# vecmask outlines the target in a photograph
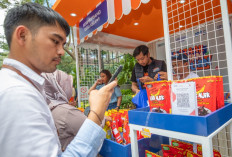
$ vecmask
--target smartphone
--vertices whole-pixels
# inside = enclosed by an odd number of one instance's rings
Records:
[[[109,83],[110,83],[115,80],[115,79],[121,71],[122,71],[123,67],[124,66],[120,65],[113,75],[109,81]]]

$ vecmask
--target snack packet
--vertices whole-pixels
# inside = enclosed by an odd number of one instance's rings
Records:
[[[154,153],[147,150],[145,150],[145,157],[162,157]]]
[[[154,112],[165,113],[170,113],[171,111],[170,94],[170,81],[157,81],[155,82],[151,82],[145,83],[146,88],[147,92],[148,99],[150,107],[150,110]]]
[[[187,150],[186,151],[186,157],[202,157],[202,155],[200,155],[191,151]]]
[[[184,149],[184,151],[183,155],[186,155],[186,150],[193,151],[193,145],[189,143],[181,141],[176,140],[172,140],[171,142],[172,146]]]
[[[112,133],[113,135],[116,140],[117,143],[122,143],[123,142],[122,138],[118,129],[118,125],[116,116],[114,115],[113,114],[112,119],[111,125]]]
[[[129,144],[130,142],[130,133],[129,124],[128,115],[128,111],[125,111],[124,113],[123,128],[123,138],[124,144]]]
[[[184,152],[184,149],[168,145],[162,144],[161,145],[163,153],[163,157],[184,157],[184,154],[183,156]]]
[[[188,79],[188,81],[195,81],[196,83],[197,100],[198,106],[198,115],[200,116],[204,116],[210,113],[215,111],[217,109],[216,102],[216,76],[210,76],[208,77],[203,77],[191,79]]]

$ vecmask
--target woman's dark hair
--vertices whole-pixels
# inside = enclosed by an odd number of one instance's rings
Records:
[[[103,73],[107,76],[108,82],[112,76],[112,73],[111,75],[110,71],[104,69],[99,73]]]
[[[50,8],[43,6],[40,5],[36,3],[26,3],[19,6],[13,8],[9,10],[5,18],[4,23],[4,29],[6,38],[9,48],[10,48],[12,37],[12,35],[14,31],[17,26],[22,25],[26,26],[34,35],[38,29],[43,26],[56,26],[57,24],[66,32],[66,36],[68,36],[70,32],[70,28],[68,24],[65,20],[61,15]]]
[[[133,53],[133,57],[136,57],[137,56],[142,52],[144,56],[147,55],[148,55],[149,51],[148,47],[144,45],[139,45],[141,46],[136,47]]]

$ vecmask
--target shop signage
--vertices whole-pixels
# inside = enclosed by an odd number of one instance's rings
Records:
[[[86,36],[95,30],[99,27],[103,25],[103,24],[107,22],[108,18],[107,8],[107,4],[106,0],[103,2],[94,10],[85,18],[79,23],[79,31],[80,39],[84,38]]]
[[[88,86],[81,86],[80,89],[80,94],[81,100],[88,100]]]

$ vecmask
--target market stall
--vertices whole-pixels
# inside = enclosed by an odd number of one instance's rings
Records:
[[[71,26],[75,26],[77,38],[74,44],[86,43],[90,42],[104,44],[111,46],[119,45],[131,48],[137,44],[144,44],[148,45],[157,58],[166,60],[168,71],[168,79],[173,81],[173,64],[171,58],[185,53],[190,63],[188,67],[189,71],[196,73],[201,77],[208,76],[223,76],[224,98],[219,98],[230,104],[232,99],[230,96],[232,91],[232,63],[228,61],[232,56],[230,52],[232,52],[231,43],[231,26],[229,20],[231,19],[230,15],[232,12],[232,2],[228,0],[213,1],[209,0],[198,0],[194,1],[188,0],[121,0],[117,1],[111,0],[103,1],[97,0],[76,2],[75,0],[66,1],[59,0],[54,4],[53,9],[59,12],[68,22]],[[132,156],[138,156],[137,134],[137,130],[141,131],[146,128],[155,134],[194,142],[202,144],[204,156],[212,156],[212,146],[221,152],[222,156],[231,156],[231,130],[225,126],[231,126],[231,115],[230,117],[231,104],[215,112],[207,117],[201,117],[196,116],[193,118],[195,122],[189,123],[189,121],[180,121],[183,125],[180,130],[177,128],[170,128],[167,126],[160,126],[147,117],[154,117],[154,119],[162,119],[164,123],[169,123],[169,119],[173,119],[172,115],[149,114],[148,110],[129,111],[129,122],[131,127],[132,139]],[[214,129],[204,135],[196,133],[208,128],[208,123],[213,123],[215,120],[220,122]],[[191,129],[183,132],[189,124],[195,126],[197,122],[202,122],[206,122],[194,132]],[[218,114],[217,119],[208,122],[207,118],[212,119],[210,118]],[[190,117],[174,116],[178,119],[185,119]],[[141,116],[141,121],[137,121],[136,118]],[[128,46],[130,42],[134,43],[134,45]],[[109,152],[110,147],[105,147]],[[71,16],[74,12],[77,16]],[[228,115],[226,118],[222,115]],[[123,150],[128,148],[119,148]]]

